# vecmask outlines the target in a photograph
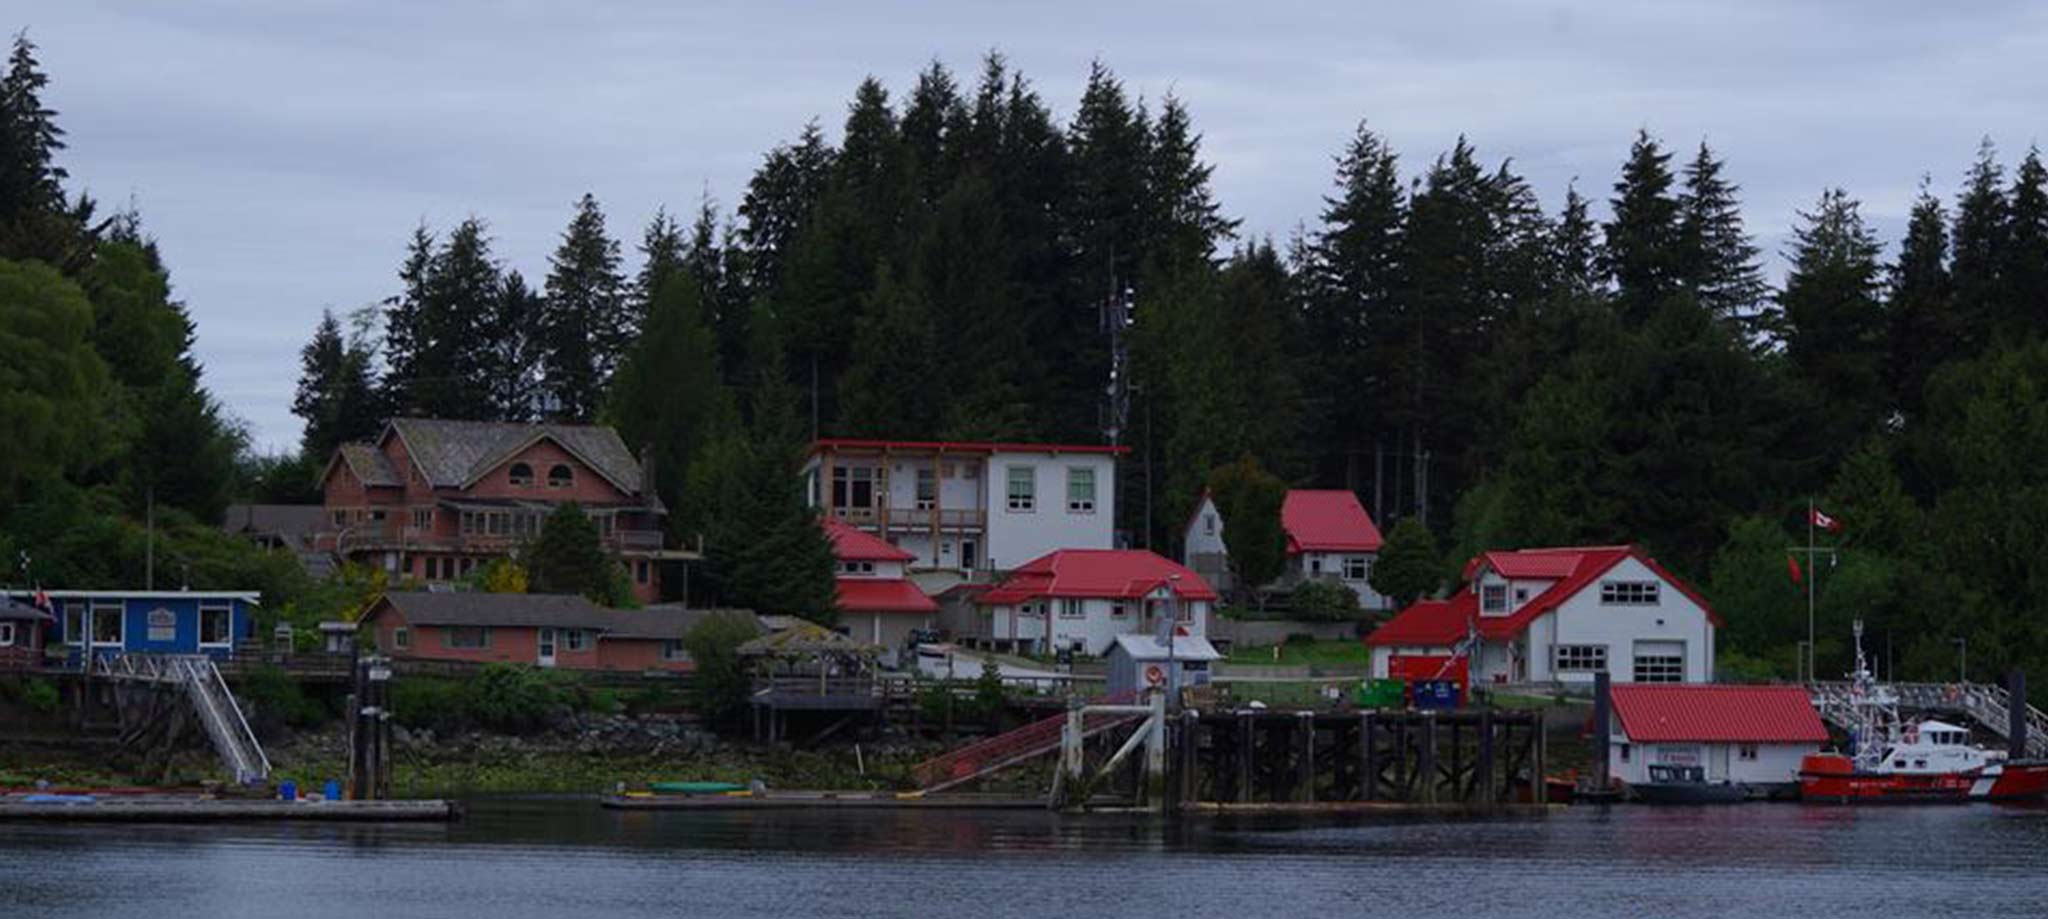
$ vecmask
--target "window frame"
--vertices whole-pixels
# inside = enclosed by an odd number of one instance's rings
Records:
[[[449,650],[486,650],[490,647],[491,629],[487,626],[443,626],[442,646]],[[458,636],[466,636],[473,633],[476,637],[476,643],[473,644],[458,640]]]
[[[125,605],[117,601],[93,600],[90,601],[92,627],[95,634],[88,637],[92,648],[123,648],[126,644],[126,614]],[[110,620],[115,624],[115,638],[111,641],[104,641],[97,637],[103,623]]]
[[[1352,581],[1365,581],[1370,579],[1371,561],[1369,557],[1361,555],[1351,555],[1342,557],[1341,570],[1342,579]]]
[[[926,466],[920,466],[916,470],[914,484],[914,505],[917,510],[932,510],[937,506],[939,491],[939,471]]]
[[[1653,580],[1602,580],[1600,587],[1600,603],[1604,606],[1656,606],[1661,604],[1661,581]]]
[[[584,652],[590,649],[590,634],[588,630],[577,628],[563,630],[562,650],[572,652]]]
[[[1509,612],[1508,600],[1509,594],[1507,585],[1503,583],[1485,583],[1480,586],[1480,613],[1485,614],[1505,614]]]
[[[1633,683],[1685,683],[1685,655],[1682,651],[1677,655],[1661,654],[1646,655],[1639,653],[1633,654],[1631,676]]]
[[[1758,761],[1760,753],[1758,744],[1751,743],[1737,745],[1737,760],[1741,762],[1753,762]]]
[[[516,462],[509,466],[507,472],[507,480],[509,485],[516,487],[532,487],[536,480],[532,466],[525,462]]]
[[[689,661],[688,653],[683,641],[679,639],[663,639],[660,643],[658,654],[660,660],[666,662]]]
[[[0,622],[0,647],[10,647],[15,644],[16,636],[16,624],[12,621]]]
[[[60,612],[64,641],[67,646],[83,646],[85,642],[85,624],[89,601],[82,599],[69,599],[62,601]]]
[[[872,509],[876,506],[877,484],[881,479],[876,467],[863,465],[843,465],[832,467],[832,480],[829,484],[832,507]],[[856,500],[857,492],[864,492],[865,500]]]
[[[201,601],[198,608],[197,634],[199,648],[232,648],[234,641],[234,608],[232,602],[222,601]],[[209,615],[219,615],[225,618],[223,633],[226,637],[217,641],[209,641],[207,624]]]
[[[409,628],[405,626],[397,626],[392,629],[392,645],[394,650],[407,651],[411,649],[411,644]]]
[[[1035,513],[1036,505],[1036,466],[1027,465],[1008,465],[1005,469],[1005,499],[1006,511],[1010,513]]]
[[[1552,646],[1551,664],[1553,673],[1596,673],[1608,670],[1610,665],[1609,647],[1603,644],[1558,644]]]
[[[1064,597],[1058,599],[1058,618],[1065,620],[1082,620],[1087,619],[1086,602],[1083,598]]]
[[[573,488],[575,480],[574,469],[567,463],[556,463],[549,468],[547,476],[547,488],[552,489],[566,489]]]
[[[1092,514],[1096,512],[1098,491],[1095,467],[1090,466],[1069,466],[1066,470],[1067,493],[1066,497],[1067,513],[1072,514]],[[1084,480],[1086,485],[1086,498],[1076,498],[1076,489]]]

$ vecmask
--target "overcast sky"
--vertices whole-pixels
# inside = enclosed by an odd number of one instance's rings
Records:
[[[489,221],[499,255],[537,284],[574,200],[588,190],[603,202],[615,236],[633,241],[657,206],[688,214],[706,190],[730,210],[763,153],[815,117],[835,136],[855,84],[872,73],[899,95],[934,57],[971,83],[982,53],[998,48],[1033,81],[1064,123],[1093,57],[1109,63],[1136,95],[1179,94],[1193,111],[1221,200],[1250,233],[1281,237],[1316,214],[1331,177],[1331,158],[1362,118],[1389,140],[1412,172],[1466,133],[1488,162],[1510,157],[1554,209],[1569,181],[1603,202],[1633,134],[1641,127],[1686,152],[1704,139],[1728,160],[1759,242],[1775,252],[1801,209],[1830,184],[1847,187],[1891,243],[1924,172],[1947,200],[1983,136],[1995,138],[2008,164],[2048,129],[2048,4],[1717,0],[1712,2],[1152,3],[524,3],[230,2],[126,3],[32,0],[8,4],[8,28],[29,27],[53,82],[46,101],[61,112],[73,182],[112,205],[133,199],[167,256],[177,294],[191,307],[208,384],[267,450],[295,445],[299,424],[288,412],[299,351],[325,306],[343,312],[391,294],[405,238],[419,221],[442,229],[472,213]]]

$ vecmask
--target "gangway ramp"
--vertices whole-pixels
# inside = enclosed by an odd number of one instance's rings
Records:
[[[966,745],[919,764],[912,769],[912,778],[924,792],[936,792],[964,784],[1025,761],[1057,751],[1061,747],[1063,729],[1069,717],[1065,711],[1010,731]],[[1093,736],[1143,718],[1142,714],[1103,714],[1087,714],[1083,721],[1083,737]],[[1117,705],[1129,704],[1135,700],[1136,693],[1122,693],[1099,700],[1100,704]]]
[[[2003,686],[1979,683],[1895,683],[1887,685],[1896,695],[1898,706],[1902,713],[1955,713],[1965,716],[1994,735],[2010,742],[2013,702],[2010,692]],[[1815,705],[1824,719],[1843,729],[1851,727],[1850,714],[1854,709],[1854,684],[1844,681],[1833,682],[1821,681],[1811,685]],[[2023,702],[2025,724],[2025,754],[2028,758],[2048,760],[2048,713]]]
[[[179,655],[131,652],[95,657],[93,668],[95,675],[116,681],[180,688],[192,706],[213,747],[238,784],[251,784],[267,780],[272,767],[213,659],[204,655]]]

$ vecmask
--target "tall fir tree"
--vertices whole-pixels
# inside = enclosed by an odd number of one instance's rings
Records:
[[[1756,334],[1767,329],[1768,286],[1763,280],[1758,259],[1759,251],[1746,233],[1737,196],[1739,188],[1722,176],[1725,166],[1702,141],[1694,158],[1683,169],[1684,187],[1678,197],[1678,248],[1680,253],[1679,284],[1692,293],[1694,301],[1714,315],[1735,323],[1746,334]]]
[[[2001,318],[2004,326],[2013,335],[2038,335],[2048,330],[2048,167],[2044,167],[2038,147],[2031,147],[2015,171],[2008,199],[2008,225],[1999,280],[2003,288]]]
[[[1306,244],[1300,267],[1307,333],[1317,343],[1309,390],[1331,394],[1353,386],[1366,398],[1339,398],[1311,414],[1323,421],[1314,428],[1311,441],[1325,445],[1320,464],[1323,481],[1340,481],[1350,488],[1363,488],[1367,466],[1360,461],[1383,435],[1381,407],[1392,401],[1390,368],[1403,349],[1403,305],[1396,295],[1406,284],[1403,274],[1407,204],[1394,153],[1387,143],[1361,122],[1336,163],[1336,194],[1325,198],[1319,228]]]
[[[654,485],[662,499],[673,508],[686,508],[685,482],[690,470],[711,443],[733,431],[738,423],[737,411],[721,370],[716,337],[710,326],[695,284],[685,271],[668,272],[651,301],[643,331],[616,372],[608,398],[605,420],[615,427],[629,448],[643,452],[653,461]],[[681,514],[670,520],[676,538],[694,541]]]
[[[1910,419],[1919,416],[1926,384],[1935,369],[1957,356],[1958,336],[1963,331],[1954,312],[1952,280],[1949,271],[1948,216],[1940,200],[1931,194],[1923,178],[1920,194],[1914,203],[1896,261],[1890,268],[1888,291],[1889,353],[1887,379],[1892,401]]]
[[[1888,349],[1886,313],[1880,299],[1883,274],[1878,258],[1881,247],[1860,216],[1858,203],[1839,188],[1824,192],[1814,211],[1802,213],[1789,255],[1792,263],[1778,302],[1783,313],[1785,351],[1795,372],[1814,388],[1824,407],[1810,432],[1824,451],[1823,468],[1833,468],[1851,447],[1875,433],[1888,405],[1884,373]]]
[[[56,112],[46,107],[41,98],[50,80],[35,57],[36,47],[24,31],[15,34],[5,76],[0,78],[0,224],[11,225],[32,215],[56,213],[64,208],[63,180],[69,175],[55,158],[65,147],[63,130],[56,124]]]
[[[919,276],[901,277],[885,264],[868,296],[854,337],[851,361],[845,377],[845,394],[840,430],[856,436],[910,439],[930,436],[939,426],[942,409],[938,378],[938,347],[934,336],[932,311]]]
[[[1997,162],[1995,147],[1988,138],[1982,142],[1958,198],[1954,219],[1951,268],[1958,325],[1966,353],[1976,353],[1989,342],[1990,332],[2003,319],[2006,288],[2003,275],[2008,249],[2010,204],[2003,186],[2003,171]]]
[[[1645,130],[1638,134],[1610,200],[1611,218],[1604,226],[1604,244],[1608,274],[1614,279],[1617,304],[1624,317],[1635,324],[1647,320],[1671,294],[1680,289],[1684,279],[1684,248],[1681,242],[1681,204],[1672,189],[1675,180],[1670,168],[1671,156]]]
[[[373,377],[374,353],[365,341],[347,338],[332,311],[324,311],[312,338],[301,350],[301,373],[291,410],[304,422],[299,454],[311,464],[323,464],[340,444],[374,437],[383,421]]]
[[[741,220],[740,239],[747,256],[747,288],[755,299],[770,296],[778,287],[786,258],[806,226],[829,181],[836,152],[826,141],[816,121],[806,124],[795,142],[777,147],[765,157],[762,165],[753,175],[738,210]]]
[[[620,245],[606,233],[604,216],[594,196],[586,193],[581,199],[555,253],[551,256],[542,314],[537,324],[536,349],[541,375],[544,415],[561,421],[586,422],[594,419],[614,367],[635,331],[630,324],[626,282],[621,273]]]
[[[520,422],[532,420],[538,408],[539,384],[534,328],[542,317],[545,304],[540,293],[530,287],[520,272],[513,270],[504,275],[488,323],[490,337],[485,348],[483,371],[493,415],[497,420]]]

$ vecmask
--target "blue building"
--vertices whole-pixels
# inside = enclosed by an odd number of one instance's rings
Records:
[[[237,642],[255,637],[254,612],[261,594],[254,591],[45,590],[54,618],[42,643],[48,648],[67,647],[74,662],[88,637],[96,655],[125,651],[208,655],[222,660],[233,656]],[[10,591],[6,595],[23,603],[34,603],[35,593],[27,591]]]

